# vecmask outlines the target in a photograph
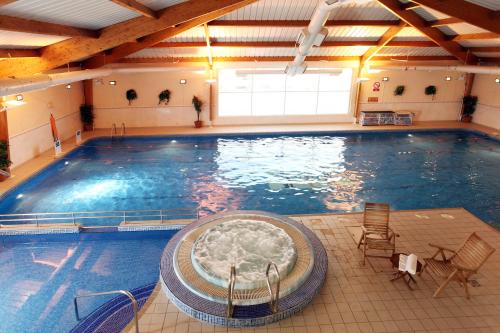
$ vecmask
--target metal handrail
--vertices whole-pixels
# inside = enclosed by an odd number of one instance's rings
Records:
[[[234,290],[236,279],[236,272],[235,267],[233,264],[230,269],[230,275],[228,287],[228,292],[227,307],[226,314],[227,318],[231,318],[232,317],[234,308],[233,303]]]
[[[134,210],[112,211],[69,212],[28,213],[6,214],[0,214],[0,228],[3,226],[2,223],[23,224],[35,223],[37,227],[41,224],[62,223],[66,222],[71,223],[75,226],[77,225],[77,220],[115,219],[119,219],[120,223],[126,224],[132,221],[141,221],[151,220],[163,223],[170,217],[177,219],[199,219],[199,212],[197,209],[183,208],[173,208],[171,209],[149,210]]]
[[[111,140],[113,139],[114,135],[118,134],[117,133],[117,131],[116,124],[114,123],[112,124],[111,133]]]
[[[272,312],[275,313],[278,311],[279,292],[280,290],[280,276],[279,271],[276,264],[272,262],[269,262],[267,266],[266,272],[266,276],[268,289],[270,296],[270,300],[269,304]],[[269,275],[271,267],[273,267],[277,276],[276,290],[274,296],[273,294],[272,287],[270,279],[270,275]]]
[[[91,297],[107,295],[116,294],[122,294],[128,297],[131,301],[133,308],[134,313],[135,329],[135,333],[139,333],[138,310],[138,304],[136,299],[135,298],[129,291],[125,290],[113,290],[113,291],[94,293],[86,294],[82,295],[78,295],[74,297],[74,303],[75,313],[77,321],[81,320],[79,315],[77,299],[87,297]]]
[[[121,127],[121,131],[120,135],[122,138],[125,134],[126,129],[125,127],[125,123],[122,122]]]

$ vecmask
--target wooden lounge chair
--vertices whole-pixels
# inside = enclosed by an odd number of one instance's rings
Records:
[[[369,255],[366,250],[378,250],[391,251],[391,255],[386,258],[391,258],[395,251],[395,239],[398,235],[389,228],[389,221],[390,207],[388,204],[380,203],[365,203],[363,224],[362,229],[362,235],[358,243],[358,248],[363,244],[363,266],[366,261],[366,257],[385,257],[387,256],[373,255]]]
[[[432,297],[437,297],[452,280],[456,281],[464,287],[466,296],[469,300],[470,297],[468,287],[469,277],[477,272],[484,263],[493,253],[496,250],[479,237],[476,233],[472,233],[457,251],[438,245],[428,244],[437,249],[434,255],[430,258],[425,258],[423,268],[420,274],[427,270],[431,275],[446,279],[438,288]],[[451,252],[451,256],[446,257],[445,251]],[[440,253],[442,259],[435,259]]]

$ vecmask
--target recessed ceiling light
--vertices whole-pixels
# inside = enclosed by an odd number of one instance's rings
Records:
[[[446,76],[445,79],[446,81],[450,81],[453,79],[449,76]]]
[[[500,84],[500,78],[496,78],[495,81],[495,83]]]
[[[383,76],[382,81],[389,81],[389,77],[384,77]]]
[[[22,94],[18,94],[17,96],[16,94],[16,100],[19,101],[23,101],[23,95]]]
[[[116,86],[117,82],[114,80],[110,81],[109,80],[109,85]]]
[[[71,89],[72,85],[71,87],[71,84],[67,84],[66,87],[67,89]]]
[[[187,84],[187,80],[185,79],[180,79],[179,83],[182,84]]]

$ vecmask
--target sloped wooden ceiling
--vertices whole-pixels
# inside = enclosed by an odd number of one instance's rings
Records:
[[[58,0],[30,0],[0,1],[0,59],[0,77],[32,75],[74,62],[86,68],[96,68],[115,62],[138,63],[142,62],[165,63],[184,61],[207,61],[204,23],[208,23],[209,40],[215,61],[289,61],[295,54],[295,39],[302,28],[306,27],[318,1],[286,0],[189,0],[111,0],[74,0],[70,6]],[[485,4],[484,0],[376,0],[363,4],[344,4],[332,12],[328,22],[329,36],[322,46],[314,49],[308,60],[357,60],[361,61],[397,59],[437,61],[455,59],[463,63],[500,63],[500,5]]]

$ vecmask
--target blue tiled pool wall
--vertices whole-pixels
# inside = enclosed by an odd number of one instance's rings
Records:
[[[500,199],[493,189],[498,181],[498,138],[467,130],[397,131],[296,133],[281,134],[281,140],[308,139],[320,140],[325,136],[339,137],[348,148],[342,153],[343,165],[346,169],[339,182],[328,184],[329,188],[313,193],[314,189],[296,191],[297,174],[292,175],[290,182],[284,181],[284,177],[278,177],[279,189],[275,190],[267,182],[247,183],[221,178],[219,169],[212,159],[218,158],[213,152],[214,146],[226,140],[251,141],[279,139],[279,134],[226,134],[191,136],[128,137],[112,144],[108,137],[91,139],[38,174],[3,196],[0,205],[0,213],[12,213],[54,211],[77,211],[139,209],[200,208],[203,215],[230,209],[259,209],[284,214],[304,214],[334,212],[359,211],[364,201],[388,201],[394,209],[409,209],[451,207],[463,207],[494,226],[500,219]],[[239,156],[237,151],[225,157],[224,166],[243,169],[249,157]],[[394,145],[394,151],[374,151],[374,155],[360,143],[370,143],[375,147]],[[315,178],[307,176],[297,180],[310,187],[315,185]],[[16,195],[31,192],[36,193],[31,199],[28,195],[18,202]],[[239,177],[246,177],[260,170],[249,170],[240,172]],[[79,188],[96,186],[83,196]],[[102,224],[118,224],[120,221],[102,221]],[[274,162],[284,164],[277,153]],[[55,195],[63,200],[53,205]],[[416,145],[409,145],[411,140],[418,141]],[[107,187],[114,189],[103,194]],[[416,195],[408,196],[409,190]],[[407,135],[415,135],[413,140]],[[420,173],[419,177],[410,173]],[[299,198],[293,195],[304,195]]]
[[[212,324],[233,327],[244,327],[265,325],[288,317],[300,311],[311,302],[321,289],[325,281],[328,264],[327,254],[321,242],[311,230],[294,220],[266,212],[252,211],[236,211],[223,213],[219,215],[206,217],[185,227],[169,241],[162,256],[160,267],[161,280],[164,290],[174,304],[185,313],[195,318]],[[193,293],[178,279],[173,266],[173,258],[177,244],[187,233],[201,225],[225,216],[239,214],[251,214],[266,215],[277,218],[299,229],[311,243],[314,256],[314,266],[310,276],[306,280],[297,290],[279,300],[278,307],[278,312],[273,314],[270,310],[268,303],[249,306],[235,306],[233,317],[229,319],[225,317],[226,305],[208,300]]]
[[[107,302],[90,314],[81,320],[69,333],[91,333],[104,332],[108,333],[117,332],[121,332],[134,318],[134,314],[132,305],[130,299],[124,295],[120,295]],[[138,311],[142,308],[149,298],[157,283],[153,283],[130,291],[138,303]]]
[[[23,333],[69,332],[77,323],[74,312],[73,297],[78,294],[122,289],[129,290],[149,284],[156,284],[158,280],[160,256],[167,242],[176,231],[135,231],[129,232],[60,234],[0,236],[0,294],[2,298],[0,305],[0,332]],[[115,296],[100,296],[102,297],[80,299],[79,305],[81,317],[84,317]],[[120,317],[119,313],[126,314],[128,308],[124,307],[124,312],[118,311],[113,319],[118,323],[126,323],[127,317]]]

